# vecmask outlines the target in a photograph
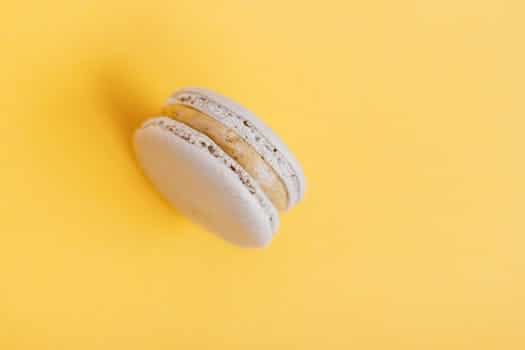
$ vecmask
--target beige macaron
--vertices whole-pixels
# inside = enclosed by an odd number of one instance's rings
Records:
[[[231,243],[246,247],[260,247],[268,244],[279,227],[279,211],[289,210],[303,198],[305,190],[305,179],[299,163],[280,139],[265,125],[249,111],[225,97],[211,91],[197,88],[187,88],[179,91],[170,97],[162,112],[162,116],[148,120],[134,134],[134,144],[138,159],[146,174],[157,188],[174,207],[197,223]]]

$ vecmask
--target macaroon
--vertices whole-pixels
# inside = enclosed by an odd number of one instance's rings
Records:
[[[147,120],[134,134],[134,146],[138,160],[147,176],[163,196],[179,211],[197,223],[229,242],[244,247],[264,247],[271,241],[279,226],[279,213],[290,209],[303,199],[305,191],[305,177],[299,163],[282,141],[251,112],[223,96],[208,90],[197,88],[187,88],[178,91],[171,96],[162,110],[161,116]]]

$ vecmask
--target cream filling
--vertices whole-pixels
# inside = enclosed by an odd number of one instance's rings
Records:
[[[256,150],[243,139],[233,130],[222,124],[213,118],[193,108],[178,104],[166,106],[163,110],[163,114],[188,126],[204,134],[214,141],[225,153],[236,161],[257,183],[273,204],[278,210],[283,211],[288,207],[288,196],[286,188],[280,178],[270,165],[258,154]]]
[[[289,209],[303,198],[304,190],[302,171],[296,168],[293,161],[289,159],[285,152],[260,130],[250,119],[245,117],[245,114],[251,114],[241,107],[223,97],[201,89],[184,89],[171,96],[167,103],[168,105],[177,104],[181,104],[198,110],[220,122],[230,129],[237,131],[242,138],[250,145],[254,148],[261,157],[270,164],[286,187],[288,196],[288,204],[287,209]]]

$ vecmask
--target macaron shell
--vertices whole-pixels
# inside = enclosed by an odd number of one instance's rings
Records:
[[[138,159],[147,175],[158,189],[173,206],[183,214],[231,243],[246,247],[262,247],[269,243],[278,225],[278,214],[273,212],[270,216],[264,211],[256,197],[246,187],[239,178],[224,162],[210,154],[206,147],[192,144],[154,123],[151,120],[135,132],[134,145]],[[214,142],[190,128],[194,133],[208,142]],[[166,118],[155,118],[164,120],[168,123],[181,124]]]
[[[288,148],[274,132],[250,111],[233,101],[215,92],[206,89],[198,88],[184,88],[174,93],[167,101],[167,105],[181,102],[178,100],[181,95],[188,94],[194,94],[206,97],[226,107],[233,112],[254,125],[258,132],[271,142],[288,163],[293,170],[293,175],[294,179],[287,178],[283,178],[284,183],[288,183],[297,181],[299,188],[293,188],[293,186],[288,186],[290,201],[288,208],[289,209],[299,202],[304,196],[306,188],[306,181],[302,168],[297,160]],[[261,155],[265,159],[269,161],[274,157],[271,151],[266,150],[251,139],[249,131],[242,127],[236,131],[240,133],[243,138],[252,143],[255,148],[263,151]],[[204,112],[199,106],[191,106]],[[282,173],[277,166],[276,171]],[[274,161],[273,164],[278,164],[278,161]]]

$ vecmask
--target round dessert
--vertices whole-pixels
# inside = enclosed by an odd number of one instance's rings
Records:
[[[301,167],[288,149],[271,130],[249,111],[220,95],[204,89],[188,88],[176,92],[168,101],[162,112],[162,116],[148,120],[135,132],[134,145],[138,159],[147,175],[164,197],[183,214],[230,242],[244,247],[259,247],[267,245],[277,230],[279,223],[279,211],[289,210],[304,197],[305,181]]]

